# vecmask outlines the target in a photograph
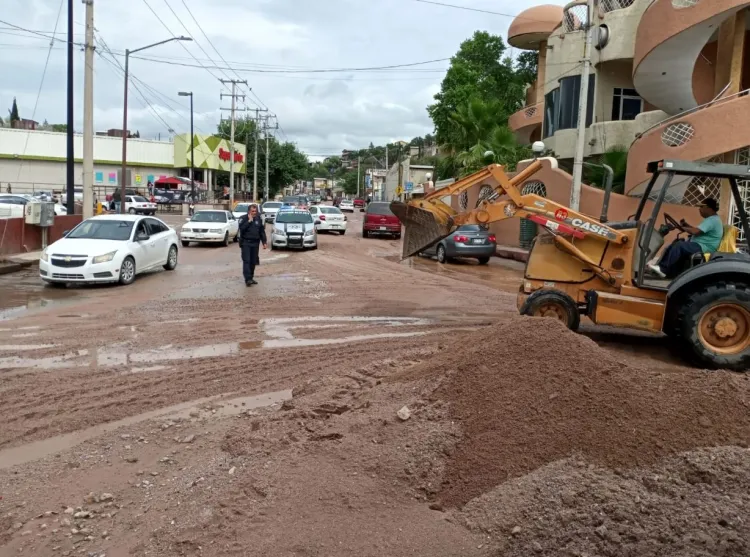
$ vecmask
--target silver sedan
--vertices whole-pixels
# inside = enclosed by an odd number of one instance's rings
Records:
[[[463,225],[451,234],[423,252],[423,256],[435,256],[440,263],[445,263],[453,258],[460,257],[473,258],[478,260],[480,264],[487,264],[496,251],[496,237],[486,229],[478,225]]]

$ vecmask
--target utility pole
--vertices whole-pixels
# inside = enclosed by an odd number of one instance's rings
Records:
[[[74,53],[73,48],[74,42],[74,33],[73,29],[74,19],[73,0],[68,0],[68,24],[67,33],[68,37],[67,50],[67,133],[66,190],[66,202],[67,214],[71,215],[75,214],[74,185],[74,91]]]
[[[588,0],[587,7],[586,37],[584,49],[583,65],[579,98],[577,138],[573,172],[573,182],[571,191],[570,204],[571,209],[578,211],[580,207],[580,201],[584,154],[588,106],[588,88],[594,27],[593,23],[594,7],[594,0]]]
[[[357,198],[361,197],[360,196],[360,185],[361,165],[361,157],[362,156],[358,157],[357,176]]]
[[[382,185],[381,190],[381,201],[386,201],[386,188],[387,178],[390,168],[388,163],[389,163],[388,157],[389,153],[388,145],[386,142],[385,153],[385,162],[386,176],[385,180]]]
[[[83,157],[83,219],[92,217],[94,213],[93,206],[94,201],[93,182],[94,165],[93,148],[93,138],[94,134],[93,115],[94,102],[93,97],[93,69],[95,49],[94,42],[94,0],[83,0],[85,6],[85,62],[84,85],[84,104]]]
[[[247,81],[231,80],[220,80],[222,84],[232,84],[231,95],[221,94],[222,99],[226,96],[231,96],[231,102],[230,146],[230,210],[234,207],[235,179],[234,168],[235,148],[234,144],[235,136],[235,123],[236,99],[241,97],[244,102],[245,96],[243,95],[238,95],[236,92],[236,86],[239,84],[247,85]]]
[[[262,109],[256,108],[255,110],[256,114],[254,136],[255,134],[254,161],[253,184],[253,200],[257,202],[258,167],[258,141],[259,137],[260,117],[260,112],[268,112],[268,109]]]
[[[269,198],[270,190],[269,167],[269,156],[270,152],[269,145],[269,135],[268,130],[271,129],[278,129],[278,122],[276,122],[275,126],[272,128],[268,125],[268,121],[271,117],[275,117],[275,115],[266,115],[265,120],[264,126],[264,130],[266,142],[266,148],[265,153],[266,157],[265,174],[266,174],[264,192],[264,197],[267,201]]]

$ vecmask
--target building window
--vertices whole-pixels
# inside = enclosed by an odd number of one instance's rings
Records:
[[[643,101],[635,89],[619,88],[614,88],[612,111],[612,120],[634,120],[638,114],[642,113],[643,107]]]
[[[576,128],[578,123],[579,98],[581,83],[581,75],[561,79],[559,88],[552,91],[545,96],[544,138],[549,137],[559,130]],[[591,75],[589,79],[587,109],[586,127],[590,126],[593,121],[594,106],[595,76]]]
[[[557,110],[559,101],[560,89],[558,88],[545,95],[545,104],[544,129],[544,138],[550,137],[555,134],[556,128]]]

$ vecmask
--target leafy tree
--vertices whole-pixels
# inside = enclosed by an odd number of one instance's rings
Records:
[[[51,126],[51,130],[57,132],[67,132],[67,124],[52,124]]]
[[[435,126],[437,143],[440,145],[457,143],[460,130],[451,117],[454,112],[472,98],[497,101],[502,108],[501,118],[500,122],[506,121],[509,116],[522,107],[524,98],[524,85],[514,70],[509,59],[502,59],[506,48],[501,37],[482,31],[477,31],[472,38],[463,42],[453,59],[442,83],[440,92],[435,95],[435,103],[429,106],[427,110]]]
[[[516,75],[520,82],[525,85],[534,83],[537,80],[539,52],[535,51],[524,51],[517,57],[515,70]]]

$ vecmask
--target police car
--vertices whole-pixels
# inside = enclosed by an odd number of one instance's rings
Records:
[[[276,216],[271,233],[270,244],[271,249],[295,248],[302,249],[317,249],[317,233],[313,216],[306,210],[301,210],[295,207],[289,207],[285,206],[280,208]]]

